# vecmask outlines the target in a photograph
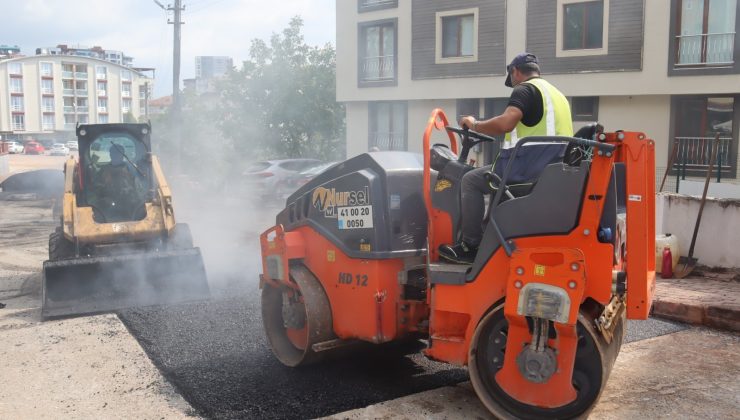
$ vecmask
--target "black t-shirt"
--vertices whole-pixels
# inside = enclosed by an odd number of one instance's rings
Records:
[[[535,125],[542,119],[543,113],[543,98],[538,88],[531,84],[524,82],[515,86],[508,102],[508,106],[513,106],[518,108],[523,112],[522,123],[530,128]]]

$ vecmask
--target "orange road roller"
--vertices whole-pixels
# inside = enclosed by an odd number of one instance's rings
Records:
[[[389,151],[361,154],[329,168],[291,195],[272,228],[260,235],[263,269],[261,279],[263,324],[274,355],[285,365],[294,367],[316,362],[334,350],[359,341],[379,344],[402,339],[425,338],[428,344],[423,351],[428,358],[467,368],[476,394],[493,415],[502,418],[574,418],[586,416],[595,405],[605,385],[622,342],[626,319],[647,319],[651,307],[655,283],[654,226],[655,184],[654,141],[640,132],[606,132],[597,124],[586,126],[571,137],[547,136],[521,138],[512,149],[500,149],[489,179],[492,193],[483,225],[483,238],[473,264],[450,264],[439,258],[439,247],[459,239],[461,222],[461,178],[469,170],[468,153],[474,145],[497,140],[476,132],[449,126],[443,110],[435,109],[423,135],[423,154]]]

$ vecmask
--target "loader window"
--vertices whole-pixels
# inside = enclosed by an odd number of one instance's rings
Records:
[[[86,203],[93,207],[93,215],[96,222],[105,223],[124,221],[140,220],[146,217],[146,208],[147,194],[149,189],[150,169],[146,159],[147,153],[145,145],[137,139],[126,133],[104,133],[95,139],[89,146],[85,171],[87,180],[86,185]]]

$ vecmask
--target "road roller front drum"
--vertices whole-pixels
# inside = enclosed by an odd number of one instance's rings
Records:
[[[325,342],[334,338],[332,323],[331,309],[328,298],[320,283],[305,266],[298,264],[290,266],[290,286],[276,282],[265,282],[262,291],[262,315],[264,328],[273,353],[284,365],[294,367],[318,362],[326,352],[315,352],[312,346],[317,343]]]
[[[476,329],[469,352],[469,371],[472,383],[476,393],[485,406],[496,416],[503,419],[585,418],[595,405],[606,383],[622,342],[624,331],[624,316],[620,317],[614,330],[613,338],[609,344],[596,329],[593,316],[584,311],[579,314],[577,329],[578,340],[572,381],[578,395],[573,402],[557,408],[543,408],[520,402],[507,394],[497,383],[496,374],[503,366],[507,342],[508,323],[504,315],[504,305],[500,304],[484,316]]]

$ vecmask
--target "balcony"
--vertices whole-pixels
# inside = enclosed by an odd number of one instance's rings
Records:
[[[41,90],[42,94],[47,95],[53,95],[54,93],[53,88],[42,88]]]
[[[64,112],[67,113],[74,113],[75,111],[75,107],[73,106],[64,106],[63,109]]]
[[[11,107],[11,111],[16,112],[23,112],[24,110],[24,106],[22,105],[15,104],[11,104],[10,109]]]
[[[76,112],[79,114],[84,114],[88,113],[89,108],[87,107],[89,106],[77,106],[76,108]]]
[[[55,125],[53,124],[44,123],[43,125],[42,123],[42,130],[45,131],[52,131],[55,129]]]
[[[98,90],[97,92],[97,96],[100,97],[105,97],[107,96],[107,92],[104,90]]]
[[[62,78],[65,79],[73,79],[74,77],[74,72],[72,71],[62,71]]]
[[[25,131],[25,124],[23,123],[19,123],[13,122],[12,125],[12,129],[15,131]]]
[[[708,168],[711,157],[711,150],[714,139],[713,137],[676,137],[673,146],[678,148],[675,157],[673,168],[673,172],[677,171],[681,174],[688,176],[704,176]],[[732,142],[732,137],[720,137],[720,143],[717,158],[717,162],[714,162],[714,171],[722,173],[722,176],[731,176],[735,173],[733,165]]]
[[[42,108],[42,112],[51,113],[53,113],[55,110],[54,106],[43,106]]]
[[[63,95],[68,96],[74,96],[75,94],[75,90],[73,89],[65,89],[67,88],[63,89]]]
[[[107,78],[107,74],[105,73],[97,73],[96,75],[96,79],[99,80],[106,80]]]
[[[97,107],[98,114],[99,113],[107,113],[107,107]]]
[[[122,91],[121,96],[124,98],[131,98],[131,92],[129,91]]]
[[[727,33],[714,33],[691,35],[682,35],[676,36],[678,47],[676,61],[676,66],[718,65],[732,65],[734,62],[734,48],[735,32],[729,32]]]
[[[380,81],[393,80],[395,77],[395,57],[392,55],[386,55],[382,56],[376,56],[366,57],[362,59],[361,70],[361,77],[362,81]]]
[[[87,96],[88,94],[88,93],[87,89],[76,89],[75,92],[76,96]]]
[[[88,73],[86,72],[75,72],[74,75],[76,79],[85,79],[85,81],[88,77]]]

